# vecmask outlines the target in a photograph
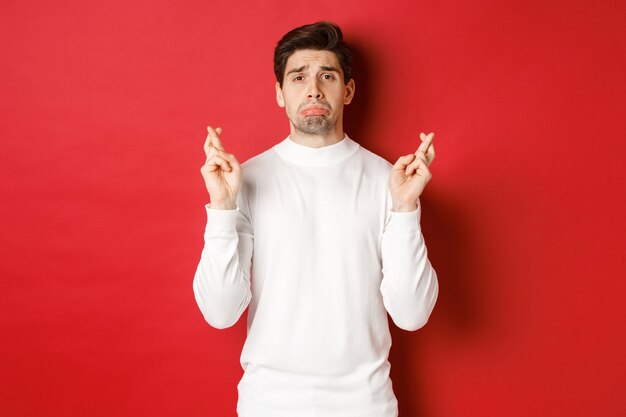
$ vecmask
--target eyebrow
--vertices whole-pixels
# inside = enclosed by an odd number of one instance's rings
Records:
[[[294,68],[288,71],[286,75],[288,75],[292,73],[296,73],[301,72],[306,68],[306,66],[302,66],[300,67]]]
[[[304,71],[308,66],[309,65],[305,65],[300,67],[294,68],[290,70],[285,74],[288,75],[292,73],[298,73]],[[339,73],[339,70],[337,68],[330,66],[321,66],[320,69],[324,71],[328,71],[335,72]]]

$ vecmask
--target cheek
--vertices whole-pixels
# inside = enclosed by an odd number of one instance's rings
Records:
[[[298,105],[298,101],[295,96],[292,94],[290,95],[286,95],[284,96],[284,100],[285,106],[288,111],[294,110],[296,109]]]

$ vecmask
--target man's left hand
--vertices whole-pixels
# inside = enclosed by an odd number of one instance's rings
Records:
[[[434,133],[430,132],[427,136],[424,132],[419,135],[422,142],[415,153],[401,156],[393,166],[390,172],[389,177],[388,184],[393,204],[393,211],[416,211],[418,199],[422,193],[426,185],[432,176],[429,167],[435,157],[435,152],[433,143]]]

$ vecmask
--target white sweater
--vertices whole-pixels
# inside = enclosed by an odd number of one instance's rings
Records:
[[[391,164],[346,137],[338,143],[320,148],[299,145],[288,138],[243,164],[243,183],[235,211],[206,208],[208,219],[204,236],[205,244],[193,283],[196,301],[206,321],[216,329],[232,326],[248,306],[247,337],[241,355],[241,364],[245,372],[238,386],[239,397],[237,409],[239,417],[397,417],[397,403],[389,376],[388,356],[391,344],[387,311],[397,326],[407,330],[416,330],[425,324],[434,306],[438,292],[437,276],[428,259],[424,240],[419,227],[420,208],[412,212],[393,212],[387,182]]]

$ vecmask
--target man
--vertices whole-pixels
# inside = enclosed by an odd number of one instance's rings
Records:
[[[290,137],[240,165],[234,155],[225,151],[220,139],[221,129],[209,127],[205,148],[207,159],[201,170],[210,197],[204,247],[193,284],[196,301],[208,323],[217,328],[231,327],[248,306],[247,338],[240,359],[245,372],[239,384],[237,410],[240,417],[295,417],[314,416],[389,417],[397,415],[397,402],[392,389],[388,357],[391,341],[386,312],[402,329],[415,330],[426,324],[438,294],[437,277],[428,259],[419,225],[420,211],[418,198],[431,177],[428,167],[434,157],[433,134],[423,135],[417,152],[400,157],[394,165],[360,146],[343,133],[343,108],[351,102],[355,92],[355,82],[351,77],[351,54],[337,25],[321,22],[291,30],[279,42],[275,50],[276,98],[279,106],[284,108],[290,124]]]

